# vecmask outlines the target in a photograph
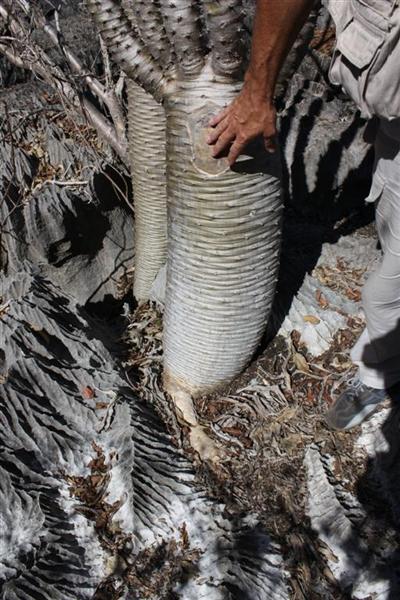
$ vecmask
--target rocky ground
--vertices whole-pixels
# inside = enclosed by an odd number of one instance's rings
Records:
[[[351,105],[332,95],[308,64],[293,79],[281,111],[280,126],[287,197],[280,281],[267,335],[254,362],[237,381],[211,398],[198,398],[195,405],[204,425],[225,453],[219,468],[210,468],[193,455],[161,385],[162,313],[155,303],[136,311],[131,298],[133,243],[129,178],[88,126],[68,116],[50,89],[34,81],[8,79],[0,96],[2,111],[0,151],[1,226],[0,351],[1,402],[0,407],[0,587],[3,600],[104,600],[125,599],[179,600],[397,599],[399,594],[397,454],[399,414],[396,406],[387,405],[363,426],[350,433],[332,433],[325,427],[323,415],[353,371],[347,352],[364,326],[360,302],[362,283],[379,257],[371,210],[361,202],[367,191],[371,156],[363,135],[364,126]]]

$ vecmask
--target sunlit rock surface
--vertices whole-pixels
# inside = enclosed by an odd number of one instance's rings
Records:
[[[3,599],[36,597],[36,589],[46,599],[91,598],[99,582],[109,574],[110,552],[100,545],[94,526],[74,510],[79,503],[70,498],[67,478],[87,476],[95,442],[111,464],[106,494],[108,503],[123,502],[114,517],[124,533],[133,537],[134,553],[178,535],[180,528],[186,527],[190,547],[200,552],[195,575],[187,583],[178,585],[182,598],[287,598],[283,567],[279,549],[257,523],[257,519],[248,517],[232,523],[224,513],[224,505],[208,498],[205,490],[196,484],[191,464],[173,445],[160,422],[138,399],[121,377],[105,345],[107,332],[78,308],[73,298],[40,276],[28,272],[15,276],[12,285],[3,285],[3,300],[10,303],[0,322],[4,358],[0,430],[2,471],[0,495],[2,519],[0,567]]]
[[[2,198],[0,209],[2,229],[1,263],[9,277],[19,271],[24,260],[30,262],[55,283],[71,291],[80,304],[101,302],[108,297],[117,297],[120,285],[132,269],[133,255],[133,222],[129,202],[129,180],[105,161],[100,161],[96,138],[84,123],[71,119],[57,102],[49,88],[29,83],[0,92],[0,102],[5,101],[13,110],[2,125],[3,140],[0,146],[0,187]]]

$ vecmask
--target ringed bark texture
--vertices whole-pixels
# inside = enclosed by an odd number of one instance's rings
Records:
[[[243,61],[245,53],[245,45],[244,12],[242,0],[203,0],[209,33],[209,42],[211,47],[212,57],[212,63],[215,73],[227,77],[237,76],[243,69]]]
[[[147,301],[151,287],[160,268],[165,265],[167,252],[167,203],[166,180],[166,121],[164,108],[159,104],[137,84],[130,80],[127,82],[129,105],[129,148],[131,167],[135,214],[135,259],[134,296],[140,302]]]
[[[229,381],[241,372],[253,355],[265,329],[274,294],[279,263],[282,205],[278,157],[257,148],[256,158],[248,157],[238,163],[236,172],[228,168],[226,161],[212,159],[206,141],[208,119],[225,103],[233,100],[241,85],[217,80],[214,74],[205,70],[200,78],[180,83],[179,90],[167,100],[168,226],[168,263],[164,340],[165,382],[167,390],[173,395],[181,388],[193,395],[206,392]]]
[[[167,116],[167,146],[168,246],[164,333],[165,385],[195,435],[199,432],[197,418],[188,397],[210,391],[230,381],[243,370],[252,357],[264,332],[272,305],[279,264],[282,204],[279,156],[267,154],[262,143],[231,170],[225,159],[215,161],[206,142],[209,119],[237,96],[241,86],[241,0],[157,0],[149,4],[160,10],[167,35],[176,57],[176,73],[172,74],[168,67],[160,68],[143,40],[135,41],[136,52],[127,52],[135,66],[128,74],[158,99],[163,98]],[[149,129],[157,118],[149,117],[157,107],[141,97],[142,115],[135,100],[141,92],[130,85],[130,128],[136,213],[136,275],[135,294],[139,300],[147,298],[149,289],[164,259],[154,248],[159,248],[165,211],[165,190],[157,189],[164,181],[164,173],[149,175],[151,166],[160,165],[164,148],[161,129],[157,133]],[[105,35],[107,43],[116,46],[113,55],[120,63],[124,50],[125,24],[121,27],[123,13],[117,7],[108,18],[104,12],[99,20],[109,34]],[[112,0],[88,0],[94,5],[104,7],[116,3]],[[140,34],[134,26],[131,35],[133,39]],[[147,68],[148,82],[142,83]],[[208,56],[204,56],[207,47],[212,49]]]

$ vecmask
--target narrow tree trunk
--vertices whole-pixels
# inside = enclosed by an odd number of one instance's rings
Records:
[[[225,77],[234,76],[238,77],[243,70],[243,59],[245,58],[244,29],[244,12],[242,0],[203,0],[204,10],[206,14],[209,31],[209,40],[212,52],[212,64],[214,72]]]
[[[120,3],[115,0],[86,0],[89,9],[96,20],[103,38],[115,62],[120,65],[129,77],[134,80],[157,99],[161,101],[169,86],[169,81],[160,64],[156,61],[140,38],[139,32],[131,20],[135,16],[131,10],[127,16]]]
[[[166,121],[164,108],[150,95],[130,79],[127,84],[128,88],[129,109],[128,113],[129,139],[129,146],[135,214],[135,259],[134,296],[140,302],[148,300],[151,287],[159,270],[166,263],[167,245],[167,203],[166,180],[166,138],[165,125]]]
[[[174,397],[179,389],[194,395],[209,391],[239,374],[251,358],[265,329],[273,299],[279,262],[282,202],[279,175],[279,158],[267,154],[263,148],[256,149],[256,158],[248,157],[239,162],[235,170],[230,170],[225,159],[217,161],[212,158],[205,140],[209,117],[237,95],[241,84],[215,76],[207,66],[199,78],[180,82],[177,91],[167,99],[168,223],[168,261],[166,307],[164,330],[165,380],[167,389]]]
[[[160,8],[166,32],[168,37],[171,41],[177,64],[177,68],[183,76],[192,77],[199,74],[204,64],[204,59],[202,51],[201,26],[201,15],[199,5],[197,1],[189,0],[157,0],[157,4]]]

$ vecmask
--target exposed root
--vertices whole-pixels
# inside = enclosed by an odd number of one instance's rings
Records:
[[[223,458],[223,452],[221,447],[217,445],[213,439],[206,431],[199,421],[192,398],[187,392],[169,387],[169,392],[176,409],[179,423],[184,427],[188,429],[188,437],[191,448],[200,462],[217,463]]]
[[[143,399],[153,405],[169,429],[178,445],[183,445],[194,457],[196,462],[218,463],[225,455],[222,448],[209,434],[199,418],[192,399],[190,395],[169,382],[163,386],[161,382],[162,372],[162,318],[155,304],[149,303],[140,306],[131,318],[131,323],[128,328],[127,341],[130,349],[128,358],[125,362],[125,366],[131,369],[130,378],[136,390]]]

